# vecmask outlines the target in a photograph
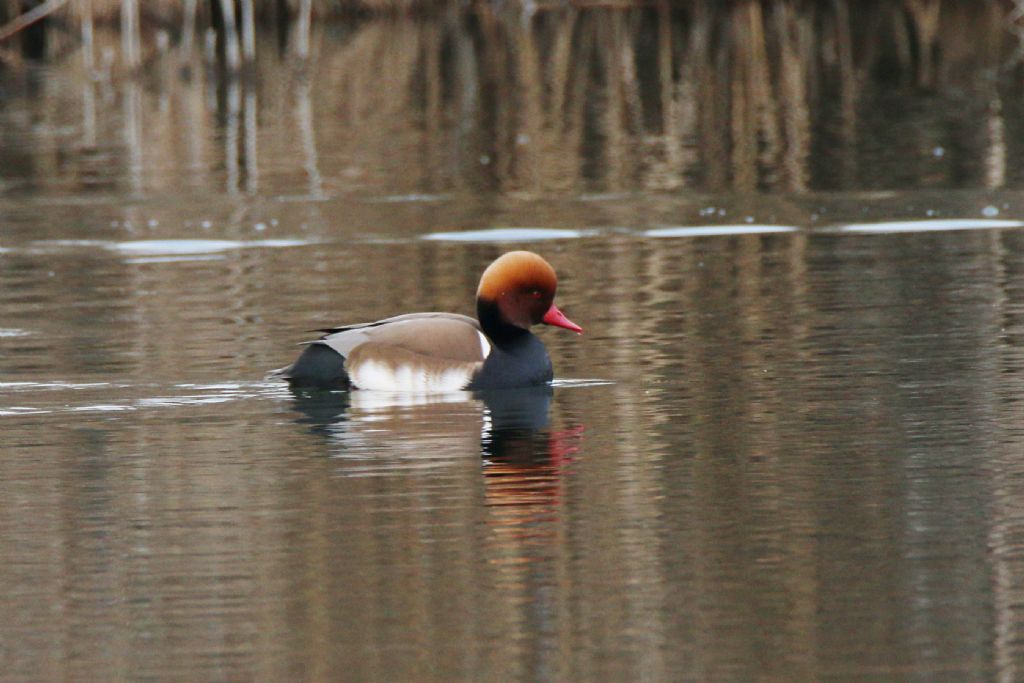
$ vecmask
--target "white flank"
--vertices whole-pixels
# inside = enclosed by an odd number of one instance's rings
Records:
[[[358,364],[350,373],[350,379],[357,388],[367,390],[402,392],[449,392],[462,390],[470,380],[470,366],[453,368],[439,372],[430,372],[423,368],[408,366],[393,367],[389,364],[376,361],[367,361]]]
[[[489,355],[491,351],[491,345],[487,337],[483,333],[478,331],[481,346],[481,350],[483,358],[486,359]]]

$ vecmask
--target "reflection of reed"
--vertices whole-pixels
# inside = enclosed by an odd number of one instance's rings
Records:
[[[244,157],[246,180],[246,193],[255,194],[258,188],[259,180],[257,114],[257,96],[254,88],[248,88],[245,93],[244,100],[244,126],[245,136]]]
[[[231,195],[239,190],[239,138],[241,103],[241,86],[238,80],[232,79],[227,83],[224,141],[224,156],[226,172],[226,192]]]
[[[907,82],[941,92],[951,83],[982,90],[980,96],[992,101],[994,87],[974,78],[980,69],[998,67],[1013,41],[1000,5],[934,0],[871,4],[871,12],[849,3],[746,2],[722,4],[696,0],[684,10],[667,1],[630,9],[540,6],[528,17],[496,11],[486,4],[415,21],[391,18],[355,24],[344,38],[322,42],[315,61],[294,72],[296,97],[277,87],[255,100],[258,84],[281,81],[271,39],[259,40],[253,29],[261,6],[242,2],[240,23],[225,2],[221,33],[229,71],[245,59],[255,74],[244,81],[246,188],[254,191],[258,158],[304,171],[317,193],[322,183],[354,190],[367,184],[391,183],[390,192],[442,192],[460,188],[486,188],[531,195],[643,189],[776,190],[870,186],[880,174],[859,167],[860,150],[889,129],[869,119],[878,108],[876,82]],[[100,24],[93,31],[91,2],[72,3],[81,20],[82,78],[88,78],[94,50],[103,54],[119,46],[124,58],[111,76],[115,85],[142,60],[142,72],[156,66],[168,74],[166,51],[140,49],[137,40],[148,38],[147,26],[137,27],[125,2],[125,41]],[[1017,157],[999,152],[1013,131],[988,128],[963,133],[983,139],[985,149],[966,143],[958,153],[977,158],[957,166],[978,168],[976,183],[992,187],[1015,172],[991,161],[1003,156],[1011,166]],[[254,155],[258,107],[289,108],[300,151]],[[918,185],[954,182],[953,170],[938,174],[929,154],[937,145],[921,133],[945,134],[942,108],[926,108],[913,136],[898,142],[919,145]],[[238,92],[227,86],[226,115],[204,117],[199,127],[159,133],[173,137],[217,137],[217,126],[234,127]],[[302,59],[308,57],[315,4],[301,2],[288,49]],[[190,62],[196,21],[206,21],[202,4],[183,2],[180,62]],[[224,75],[212,64],[206,81],[162,78],[160,89],[216,88]],[[104,121],[91,119],[88,94],[78,105],[101,146]],[[223,145],[223,156],[204,171],[234,167],[238,149]],[[67,49],[72,38],[55,36],[52,55]],[[210,187],[225,184],[208,176]]]
[[[180,49],[181,61],[183,65],[187,65],[191,58],[195,36],[197,4],[199,0],[184,0],[184,4],[182,20],[182,30],[180,40]]]
[[[125,128],[124,141],[127,148],[129,185],[133,193],[140,193],[143,187],[143,147],[141,97],[140,86],[134,82],[130,82],[125,86],[124,99],[124,124]]]
[[[126,68],[130,71],[137,69],[141,63],[140,25],[139,8],[136,0],[123,0],[121,11],[121,22],[122,52]]]
[[[221,11],[223,48],[226,65],[231,72],[237,71],[241,63],[241,51],[236,24],[234,0],[220,0],[220,7]]]
[[[313,198],[323,197],[323,182],[320,172],[314,127],[314,122],[310,94],[310,85],[308,79],[302,78],[296,86],[296,102],[295,115],[301,138],[301,145],[305,171],[308,179],[308,195]]]
[[[82,62],[83,77],[82,82],[83,97],[82,102],[82,145],[88,148],[94,148],[97,142],[96,125],[96,97],[94,80],[95,68],[92,13],[89,6],[90,0],[78,0],[81,6]]]
[[[998,189],[1004,186],[1006,181],[1007,154],[1001,97],[995,95],[989,105],[986,118],[987,122],[986,129],[987,134],[986,145],[987,152],[985,158],[985,186],[990,189]]]
[[[310,44],[310,35],[312,4],[311,0],[301,0],[295,28],[295,36],[296,54],[301,59],[307,58],[309,54]]]

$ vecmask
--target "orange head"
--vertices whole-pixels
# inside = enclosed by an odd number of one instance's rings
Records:
[[[554,269],[539,255],[526,251],[514,251],[502,255],[483,272],[477,292],[478,312],[486,330],[495,310],[498,318],[497,323],[527,329],[534,324],[542,323],[562,327],[582,334],[582,329],[566,317],[553,303],[557,287],[557,279]]]

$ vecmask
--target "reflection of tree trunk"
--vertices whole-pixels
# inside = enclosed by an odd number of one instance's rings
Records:
[[[87,149],[94,149],[97,143],[96,120],[96,96],[94,83],[90,80],[86,80],[82,85],[83,95],[83,123],[82,146]]]
[[[753,191],[757,185],[757,161],[758,157],[757,140],[758,88],[755,71],[756,47],[760,33],[758,25],[761,16],[759,5],[748,1],[735,7],[730,18],[731,40],[727,49],[731,50],[730,59],[731,73],[728,81],[731,109],[729,113],[731,133],[731,174],[734,188],[741,191]]]
[[[94,27],[91,0],[78,0],[78,6],[81,17],[81,36],[82,44],[81,48],[82,54],[82,63],[86,78],[91,81],[95,70],[94,57]]]
[[[244,102],[245,136],[245,158],[246,192],[254,195],[258,189],[259,174],[258,159],[258,139],[257,96],[253,84],[247,84]]]
[[[238,142],[239,138],[241,99],[241,87],[237,79],[232,79],[227,83],[225,120],[224,129],[224,157],[226,176],[226,193],[231,194],[237,193],[239,188],[239,146]]]
[[[676,99],[676,87],[673,70],[674,65],[672,43],[671,11],[667,0],[659,0],[657,7],[657,31],[658,99],[661,110],[661,138],[664,148],[665,160],[661,180],[664,187],[673,188],[682,184],[681,174],[683,167],[681,149],[682,143],[678,112],[681,108]]]
[[[309,196],[318,198],[323,194],[323,183],[319,169],[319,165],[310,95],[310,85],[308,79],[302,78],[296,88],[296,105],[295,112],[297,123],[301,136],[301,140],[304,163],[309,185]]]
[[[207,181],[206,169],[209,162],[209,140],[207,136],[208,124],[206,117],[207,109],[204,104],[203,87],[195,81],[180,81],[188,85],[182,89],[177,109],[183,113],[181,117],[185,139],[187,168],[191,170],[189,181],[194,186],[203,186]]]
[[[634,40],[637,34],[637,16],[632,13],[619,12],[613,15],[614,19],[613,27],[617,35],[616,43],[619,47],[620,56],[617,66],[620,73],[620,96],[623,101],[624,120],[620,123],[628,134],[640,136],[644,129],[644,122],[637,60]]]
[[[941,0],[905,0],[905,6],[914,24],[916,32],[918,51],[917,79],[918,84],[928,88],[936,85],[936,68],[934,56],[937,43],[941,5]]]
[[[141,60],[141,48],[139,30],[139,12],[137,0],[122,0],[121,13],[122,48],[125,67],[133,71],[139,67]]]
[[[517,83],[512,91],[516,115],[508,143],[514,163],[514,182],[519,188],[532,192],[544,191],[540,181],[541,174],[538,165],[544,162],[541,156],[536,153],[541,142],[542,126],[543,73],[534,37],[535,32],[528,18],[519,23],[519,30],[515,37],[516,77]]]
[[[840,184],[844,187],[854,183],[858,172],[857,165],[856,135],[857,127],[856,104],[858,88],[858,76],[854,60],[848,4],[840,0],[835,0],[833,4],[835,19],[835,38],[837,44],[840,98],[840,141],[842,148],[840,155]]]
[[[623,52],[622,36],[619,27],[619,12],[613,15],[603,14],[598,22],[600,53],[603,63],[604,80],[603,111],[599,125],[600,134],[599,143],[603,143],[605,153],[603,158],[605,189],[614,192],[622,189],[626,173],[626,136],[624,128],[625,116],[624,112],[622,56]]]
[[[750,35],[748,39],[751,50],[749,54],[748,88],[752,95],[753,108],[751,112],[754,134],[751,143],[757,154],[757,162],[759,166],[755,171],[756,175],[765,174],[768,185],[775,187],[774,175],[779,163],[781,135],[777,118],[779,107],[774,93],[772,75],[768,55],[765,19],[760,2],[752,2],[748,5],[750,16]]]
[[[305,59],[309,56],[310,50],[311,16],[312,0],[301,0],[299,7],[298,17],[295,28],[295,36],[296,34],[295,47],[296,53],[299,58]]]
[[[506,144],[514,127],[508,94],[514,92],[509,83],[508,42],[500,21],[489,8],[480,12],[481,32],[484,56],[482,73],[483,79],[481,93],[487,103],[487,112],[491,128],[488,145],[481,160],[484,165],[489,165],[500,184],[506,182],[510,175],[511,162],[506,153]]]
[[[807,77],[806,66],[813,57],[807,44],[804,40],[805,33],[802,24],[810,19],[799,17],[790,3],[776,5],[775,12],[777,39],[779,50],[778,60],[779,80],[778,108],[784,133],[784,144],[780,149],[780,161],[783,173],[782,188],[794,192],[805,192],[808,185],[807,164],[810,142],[810,118],[806,88]]]
[[[190,61],[194,43],[195,25],[197,5],[198,0],[184,0],[183,16],[182,21],[182,32],[180,46],[180,62],[184,65]]]
[[[141,96],[140,87],[133,79],[125,83],[124,106],[125,144],[128,151],[128,173],[131,189],[134,194],[140,194],[143,188],[142,173],[143,169]]]
[[[1013,66],[1024,64],[1024,0],[1013,0],[1014,6],[1006,20],[1009,27],[1009,31],[1013,34],[1017,41],[1017,45],[1012,55],[1009,60],[1009,64]]]
[[[225,61],[228,69],[233,72],[238,71],[241,60],[238,33],[236,23],[234,5],[234,0],[220,0],[220,5],[223,24],[223,36]]]
[[[451,31],[453,38],[453,51],[455,56],[453,60],[452,79],[456,85],[454,103],[456,125],[450,133],[454,143],[445,153],[453,166],[459,168],[463,162],[462,152],[471,148],[474,141],[475,125],[480,119],[480,102],[479,71],[476,52],[474,51],[472,37],[466,32],[456,28]],[[465,187],[467,179],[457,172],[451,182],[457,187]],[[458,16],[452,23],[457,24]]]
[[[82,65],[84,76],[82,85],[83,93],[83,138],[82,143],[84,147],[91,149],[95,148],[97,140],[96,133],[96,97],[94,79],[95,68],[94,57],[94,30],[91,0],[78,0],[79,8],[81,13]]]
[[[241,18],[242,55],[247,63],[251,64],[255,58],[255,16],[253,0],[240,0]]]
[[[554,158],[550,163],[558,163],[554,168],[560,188],[567,191],[580,186],[579,167],[576,157],[576,150],[580,150],[582,126],[575,116],[580,112],[572,99],[581,87],[582,74],[576,71],[575,49],[585,49],[583,44],[576,46],[574,38],[579,22],[579,11],[574,8],[568,8],[556,30],[548,62],[549,68],[547,81],[550,94],[544,126],[551,134],[551,146],[544,149]],[[570,156],[564,152],[569,150],[573,151]]]
[[[422,144],[423,153],[420,186],[433,192],[433,184],[438,174],[438,169],[444,168],[444,161],[438,145],[443,136],[443,83],[444,77],[441,59],[443,44],[441,32],[435,23],[423,27],[423,50],[424,122]]]
[[[574,161],[577,184],[582,184],[585,170],[584,150],[587,140],[587,94],[589,83],[589,60],[594,58],[598,36],[592,17],[580,13],[577,23],[576,37],[573,42],[576,54],[571,58],[569,82],[570,86],[567,93],[564,117],[567,134],[566,147],[572,150],[575,157]]]
[[[998,189],[1004,187],[1006,181],[1007,149],[1005,137],[1005,127],[1002,108],[1002,101],[998,94],[994,94],[989,104],[986,120],[987,140],[985,155],[985,186],[989,189]]]

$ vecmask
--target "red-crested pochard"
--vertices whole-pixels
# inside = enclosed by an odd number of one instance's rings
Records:
[[[542,342],[530,332],[531,325],[543,323],[582,333],[582,328],[571,321],[552,303],[558,286],[555,271],[541,256],[525,250],[503,254],[484,271],[477,292],[477,321],[464,315],[433,312],[406,314],[374,322],[321,330],[326,335],[309,343],[296,362],[279,373],[294,386],[336,387],[392,391],[429,392],[524,387],[548,383],[553,377],[551,361]]]

